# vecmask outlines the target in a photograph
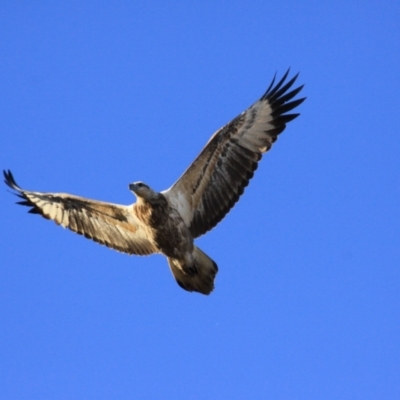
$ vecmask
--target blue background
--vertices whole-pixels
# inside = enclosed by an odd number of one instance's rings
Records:
[[[159,191],[168,188],[190,164],[214,131],[259,99],[277,70],[280,77],[290,65],[293,74],[300,70],[299,84],[305,83],[306,102],[300,106],[301,117],[292,122],[262,162],[245,195],[220,225],[196,243],[220,265],[214,292],[208,297],[183,291],[175,283],[162,256],[130,257],[100,246],[17,207],[4,185],[0,192],[1,244],[0,288],[0,399],[400,399],[400,293],[399,199],[400,191],[400,112],[400,4],[395,2],[219,1],[126,2],[0,2],[0,167],[12,170],[21,187],[38,191],[65,192],[122,204],[134,202],[126,185],[140,179]]]

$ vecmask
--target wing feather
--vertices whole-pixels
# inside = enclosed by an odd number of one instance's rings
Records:
[[[286,124],[297,117],[298,113],[288,113],[300,105],[306,98],[292,100],[302,90],[303,85],[290,91],[299,74],[287,81],[289,69],[275,85],[275,76],[263,97],[248,109],[214,134],[200,154],[191,165],[171,188],[163,192],[170,204],[178,210],[188,226],[193,237],[198,237],[214,227],[225,216],[238,200],[252,177],[263,154],[270,149],[280,133],[285,129]]]
[[[147,238],[144,229],[131,211],[131,207],[102,202],[62,193],[46,193],[26,191],[20,188],[16,183],[10,171],[4,171],[5,183],[17,193],[14,194],[23,199],[16,204],[32,207],[28,212],[41,215],[45,218],[52,220],[56,223],[90,239],[114,249],[128,254],[147,255],[158,251]]]

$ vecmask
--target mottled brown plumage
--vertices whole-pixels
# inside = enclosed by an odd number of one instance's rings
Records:
[[[16,183],[10,171],[4,171],[5,182],[22,200],[19,204],[32,207],[28,212],[38,214],[99,243],[128,254],[146,255],[154,253],[162,253],[167,257],[169,266],[179,285],[186,290],[208,294],[213,290],[215,276],[218,270],[216,263],[202,251],[194,245],[193,240],[211,229],[220,222],[238,200],[251,179],[263,154],[268,151],[289,122],[300,114],[287,114],[303,102],[305,98],[293,100],[303,87],[289,91],[298,75],[286,82],[289,70],[275,86],[273,81],[265,94],[248,109],[214,134],[200,154],[186,171],[171,188],[158,194],[142,182],[130,184],[129,189],[137,196],[137,202],[129,206],[112,204],[61,193],[45,193],[23,190]]]

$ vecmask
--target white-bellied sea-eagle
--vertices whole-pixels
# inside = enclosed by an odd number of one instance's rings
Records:
[[[142,182],[129,183],[129,188],[136,196],[136,203],[127,206],[98,201],[62,193],[46,193],[24,190],[17,185],[10,171],[4,171],[5,182],[22,200],[17,203],[31,208],[28,212],[38,214],[92,240],[124,253],[140,255],[160,253],[166,256],[171,270],[178,284],[185,290],[208,294],[214,289],[214,280],[218,270],[216,263],[194,244],[194,239],[209,231],[220,222],[238,200],[252,177],[263,154],[268,151],[289,122],[300,114],[288,113],[302,103],[304,98],[294,99],[304,86],[291,89],[298,75],[287,81],[289,70],[276,85],[274,79],[265,94],[249,108],[215,133],[200,154],[183,174],[169,189],[158,193]]]

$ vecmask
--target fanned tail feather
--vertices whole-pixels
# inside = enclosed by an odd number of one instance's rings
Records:
[[[190,275],[185,272],[177,259],[168,258],[168,264],[179,286],[185,290],[192,292],[194,291],[207,295],[211,293],[214,288],[214,280],[218,270],[217,264],[201,250],[195,246],[194,248],[193,255],[195,260],[195,264],[197,268],[197,273]]]

